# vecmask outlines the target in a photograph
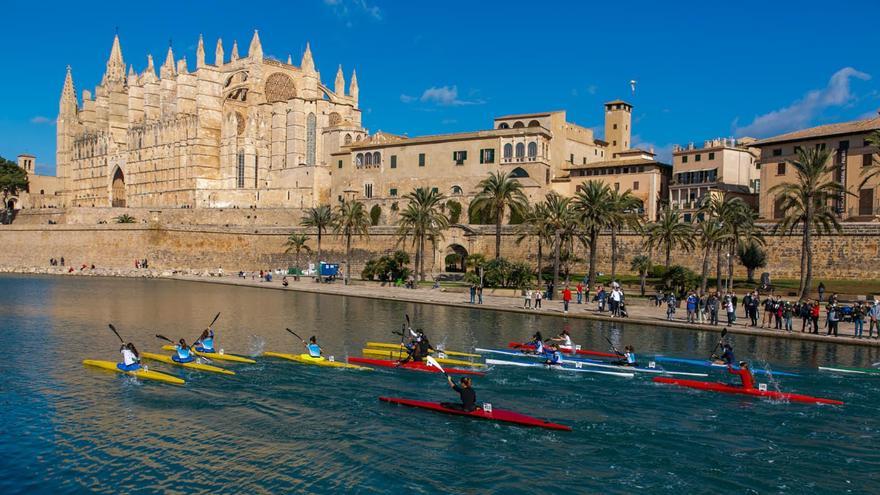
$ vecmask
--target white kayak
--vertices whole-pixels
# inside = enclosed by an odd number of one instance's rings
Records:
[[[661,368],[607,364],[607,362],[601,362],[588,359],[576,359],[563,357],[563,365],[570,365],[577,369],[585,367],[599,368],[617,370],[629,373],[646,373],[672,375],[700,377],[708,377],[708,373],[678,372],[665,370]],[[535,359],[546,360],[547,355],[534,354],[495,349],[476,348],[477,352],[510,356],[523,357]]]
[[[540,363],[531,363],[490,359],[486,359],[486,365],[516,366],[520,367],[539,368],[562,371],[587,373],[591,373],[628,378],[633,378],[634,374],[630,372],[629,373],[609,371],[605,371],[593,369],[576,368],[560,366],[552,366]]]

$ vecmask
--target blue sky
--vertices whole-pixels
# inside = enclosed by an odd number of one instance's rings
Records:
[[[203,33],[211,62],[216,38],[223,37],[227,56],[236,38],[243,56],[254,29],[259,29],[265,53],[285,60],[289,52],[297,65],[308,40],[324,82],[332,86],[337,65],[342,63],[347,77],[357,68],[364,125],[370,130],[418,135],[488,128],[494,115],[558,109],[567,109],[569,121],[599,129],[603,124],[602,102],[621,97],[634,103],[634,142],[667,154],[672,144],[724,136],[767,136],[806,126],[867,117],[880,109],[880,59],[877,55],[880,2],[738,2],[728,6],[718,2],[602,2],[464,1],[312,0],[271,2],[45,2],[6,0],[3,5],[5,44],[0,60],[6,75],[0,79],[0,155],[11,158],[22,152],[37,154],[40,173],[54,173],[55,119],[66,65],[72,65],[77,90],[92,89],[100,81],[115,30],[118,26],[125,62],[143,72],[148,52],[161,64],[170,39],[177,57],[185,55],[193,71],[197,38]],[[629,88],[632,78],[638,81],[635,96]]]

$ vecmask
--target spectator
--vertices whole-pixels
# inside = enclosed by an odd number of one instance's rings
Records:
[[[867,313],[864,306],[861,302],[853,303],[852,310],[852,321],[854,325],[854,337],[861,339],[863,334],[864,318]]]
[[[720,302],[718,293],[716,292],[710,296],[708,300],[708,304],[710,320],[710,324],[717,326],[718,324],[718,320],[719,308]]]
[[[597,294],[598,308],[599,312],[604,312],[607,295],[603,287],[600,285],[598,289]]]
[[[872,304],[868,311],[869,319],[869,338],[871,338],[875,327],[877,328],[877,338],[880,338],[880,302],[876,298]]]
[[[619,285],[613,287],[610,295],[611,317],[619,317],[620,305],[622,297],[622,293],[620,289]]]
[[[563,290],[562,293],[563,304],[564,310],[564,314],[568,314],[569,305],[572,297],[572,293],[568,285],[566,285]]]
[[[577,304],[582,304],[583,298],[583,293],[584,287],[582,283],[580,282],[579,281],[576,287],[577,299]]]
[[[477,286],[478,305],[482,305],[483,303],[483,288],[482,284],[481,284]]]
[[[531,307],[532,290],[530,288],[526,288],[528,289],[525,289],[523,295],[524,293],[523,309],[530,309]]]
[[[790,302],[786,301],[783,306],[782,310],[782,314],[785,324],[785,330],[790,333],[793,331],[793,324],[792,320],[794,312],[793,306]]]
[[[537,309],[541,309],[542,307],[542,291],[540,289],[535,291],[535,303],[534,308]]]
[[[834,336],[838,336],[838,324],[840,317],[839,311],[837,305],[833,303],[829,303],[829,304],[826,308],[826,326],[828,330],[826,335],[831,335],[833,331]]]
[[[698,308],[698,304],[699,300],[695,293],[691,291],[688,296],[686,301],[687,319],[687,323],[696,323],[696,313]]]
[[[811,318],[813,325],[813,333],[818,334],[819,329],[819,325],[820,307],[818,302],[813,302],[811,309]]]
[[[735,306],[734,305],[732,296],[728,295],[725,299],[725,307],[727,314],[727,326],[731,326],[736,320]]]
[[[761,328],[764,328],[766,323],[768,328],[772,325],[773,313],[773,296],[769,294],[762,304],[763,312],[761,326]]]
[[[676,299],[673,293],[670,293],[667,299],[667,311],[666,309],[667,320],[671,321],[675,319],[674,316],[676,309],[677,304]]]
[[[802,319],[802,333],[806,332],[806,328],[811,319],[811,306],[808,300],[804,300],[799,303],[799,307],[798,309],[799,315]]]
[[[469,290],[470,298],[470,304],[475,304],[476,292],[476,285],[472,283],[470,286]]]
[[[820,281],[820,282],[817,289],[819,295],[819,299],[818,301],[819,303],[823,302],[824,299],[825,287],[824,283]]]

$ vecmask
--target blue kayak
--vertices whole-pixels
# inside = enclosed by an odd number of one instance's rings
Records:
[[[726,365],[712,362],[708,360],[704,360],[659,356],[655,356],[653,361],[658,362],[684,364],[696,366],[720,368],[726,368]],[[769,371],[759,368],[750,369],[754,375],[766,375],[771,374],[774,376],[781,376],[796,377],[801,375],[796,373],[780,371]],[[739,366],[733,366],[733,370],[738,370]]]

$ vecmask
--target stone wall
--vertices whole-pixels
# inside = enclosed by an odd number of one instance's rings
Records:
[[[284,254],[284,242],[292,229],[260,225],[229,227],[202,227],[191,225],[175,225],[154,222],[145,224],[80,224],[38,225],[18,224],[0,227],[4,248],[0,256],[0,266],[43,266],[49,259],[64,256],[69,265],[95,264],[100,267],[128,268],[137,259],[148,258],[155,269],[215,269],[222,266],[225,271],[250,270],[285,267],[293,264],[294,254]],[[880,257],[880,224],[846,224],[842,235],[816,238],[814,244],[814,275],[816,279],[880,279],[880,270],[876,262]],[[490,257],[494,254],[494,228],[490,226],[452,227],[439,244],[435,257],[426,263],[426,270],[433,273],[441,272],[443,259],[456,244],[471,253],[482,253]],[[766,270],[775,278],[798,278],[800,237],[769,235],[767,239],[770,262]],[[413,256],[411,243],[401,245],[394,227],[373,227],[369,239],[354,239],[352,274],[358,274],[364,262],[371,257],[403,247]],[[527,260],[535,264],[537,247],[533,240],[515,244],[516,235],[513,229],[505,228],[501,254],[513,260]],[[629,273],[630,259],[644,252],[639,235],[623,234],[619,237],[618,256],[618,272]],[[344,241],[328,233],[323,240],[324,260],[344,261]],[[702,259],[701,254],[674,251],[673,262],[700,271]],[[610,238],[602,236],[599,245],[599,271],[605,273],[610,271]],[[576,245],[576,255],[585,260],[587,254],[583,247]],[[585,272],[584,262],[578,262],[573,271]],[[744,268],[735,263],[737,277],[744,276]],[[315,234],[310,232],[310,246],[316,250]],[[551,263],[551,253],[544,252],[544,265]],[[269,218],[264,210],[256,210],[257,217]],[[653,259],[662,263],[662,255],[654,252]],[[316,255],[303,255],[303,262],[308,258],[315,261]]]

